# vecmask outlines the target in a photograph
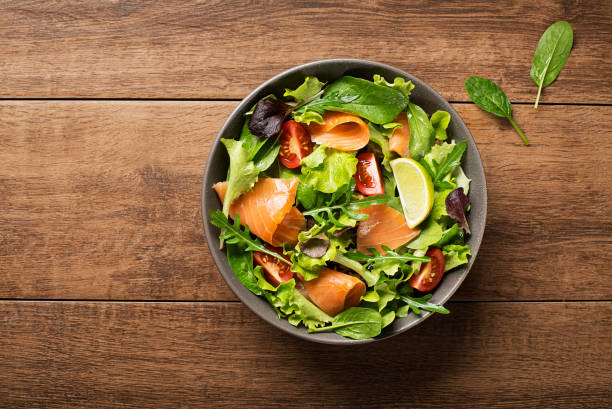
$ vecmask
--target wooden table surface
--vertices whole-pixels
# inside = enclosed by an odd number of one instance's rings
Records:
[[[608,1],[404,2],[355,1],[339,7],[335,1],[299,2],[169,1],[0,1],[0,406],[29,408],[326,407],[509,407],[612,407],[612,132],[612,7]],[[263,322],[238,301],[219,276],[205,243],[200,215],[200,183],[208,151],[222,123],[241,98],[270,76],[299,63],[330,57],[359,57],[385,62],[422,78],[450,101],[468,124],[482,154],[488,185],[489,214],[484,241],[472,272],[448,304],[452,314],[434,317],[406,333],[383,342],[347,348],[315,344],[293,338]],[[537,112],[531,107],[537,90],[528,74],[535,46],[546,27],[557,20],[569,20],[575,31],[574,49],[557,82],[545,89]],[[470,75],[486,76],[500,84],[514,104],[515,117],[533,144],[525,148],[508,122],[483,112],[469,101],[462,83]]]

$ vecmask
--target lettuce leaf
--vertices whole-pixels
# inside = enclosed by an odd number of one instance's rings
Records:
[[[301,169],[303,182],[310,185],[315,189],[321,192],[328,193],[333,193],[341,187],[350,183],[356,171],[358,161],[354,153],[341,151],[329,148],[318,147],[314,152],[303,160]]]
[[[291,90],[286,88],[283,96],[292,98],[296,100],[299,104],[303,102],[308,99],[313,97],[321,91],[325,84],[325,83],[320,81],[315,77],[306,77],[303,83],[299,87],[294,90]]]
[[[434,203],[432,209],[430,213],[430,217],[434,220],[439,221],[442,216],[448,216],[445,199],[454,189],[447,189],[449,190],[437,191],[434,194]]]
[[[382,165],[388,172],[392,171],[390,163],[392,152],[390,149],[388,136],[381,132],[379,128],[371,123],[369,123],[368,126],[370,133],[370,141],[376,144],[380,149],[383,156]]]
[[[343,241],[340,237],[336,237],[332,235],[326,234],[329,240],[329,247],[322,257],[311,257],[300,250],[302,243],[320,234],[324,226],[316,225],[309,230],[304,232],[300,232],[298,236],[298,243],[290,254],[292,264],[291,271],[301,274],[306,281],[317,278],[321,270],[325,267],[327,262],[333,260],[339,252],[346,252],[346,246],[351,243]]]
[[[468,263],[468,258],[471,254],[470,249],[468,245],[454,245],[452,244],[444,246],[442,250],[446,260],[445,271],[448,271],[460,265]]]
[[[419,235],[414,239],[404,246],[410,249],[416,249],[414,250],[424,249],[436,243],[442,238],[443,232],[442,226],[435,220],[431,216],[426,219],[426,221],[420,226],[422,230]]]
[[[325,122],[323,119],[322,114],[324,112],[319,112],[318,110],[314,110],[306,108],[302,110],[293,112],[292,117],[296,122],[302,123],[308,125],[313,122],[323,125]]]
[[[453,175],[454,179],[455,177],[456,183],[456,187],[459,188],[459,187],[463,188],[465,194],[467,195],[469,191],[469,187],[471,180],[471,179],[466,176],[461,166],[459,166],[454,170]]]
[[[437,111],[431,116],[430,121],[435,131],[435,135],[436,139],[443,141],[447,139],[447,133],[446,131],[449,124],[451,118],[449,113],[445,111]]]
[[[297,326],[302,322],[306,327],[310,329],[322,326],[326,323],[331,322],[332,318],[306,299],[295,287],[295,280],[292,279],[279,285],[275,293],[266,293],[266,297],[279,313],[279,317],[286,316],[288,320],[292,325]]]
[[[254,163],[250,159],[249,152],[243,148],[244,141],[230,139],[221,139],[227,150],[230,160],[228,175],[228,186],[223,204],[223,214],[228,217],[230,207],[233,201],[241,195],[251,189],[257,180],[259,172],[255,167]]]
[[[405,97],[409,97],[412,91],[415,87],[413,83],[409,79],[408,83],[404,78],[398,77],[395,78],[393,83],[390,83],[385,80],[385,78],[377,74],[373,78],[373,82],[378,85],[381,85],[393,88],[403,93]]]

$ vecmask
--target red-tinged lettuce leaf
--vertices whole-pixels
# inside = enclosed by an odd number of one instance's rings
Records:
[[[320,258],[324,256],[327,252],[330,246],[330,240],[326,234],[321,233],[305,241],[301,242],[299,246],[302,253],[312,258]]]
[[[266,97],[258,101],[248,123],[248,128],[251,133],[257,136],[267,138],[276,136],[280,133],[282,124],[291,111],[292,107],[285,103],[274,98]]]
[[[450,217],[458,221],[461,228],[465,229],[468,234],[470,233],[469,227],[467,221],[465,214],[465,209],[469,203],[469,199],[464,193],[463,188],[458,188],[449,193],[445,201],[447,211]]]

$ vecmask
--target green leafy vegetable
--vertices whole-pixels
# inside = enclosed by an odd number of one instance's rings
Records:
[[[325,148],[318,148],[303,160],[301,169],[303,177],[302,176],[301,181],[312,186],[316,190],[326,193],[333,193],[341,186],[349,184],[353,177],[356,171],[358,161],[354,152],[346,152],[327,148],[327,154]]]
[[[448,216],[445,199],[451,193],[453,189],[446,189],[448,190],[435,191],[434,196],[434,203],[432,209],[430,213],[430,218],[438,222],[442,216]]]
[[[340,313],[334,317],[330,325],[325,327],[309,329],[309,332],[317,332],[333,330],[340,335],[354,339],[364,339],[374,337],[380,334],[382,329],[383,321],[381,314],[377,311],[369,308],[357,307],[352,307]]]
[[[325,112],[320,112],[320,110],[314,110],[307,108],[309,107],[304,107],[303,109],[293,112],[292,117],[296,122],[304,123],[304,124],[308,125],[313,122],[320,124],[326,124],[321,114]]]
[[[400,296],[399,298],[407,304],[414,313],[419,314],[421,309],[428,311],[437,312],[443,314],[448,314],[450,311],[441,305],[437,304],[430,303],[428,300],[432,297],[432,294],[428,294],[419,298],[415,298],[407,296]]]
[[[431,155],[420,161],[421,164],[431,176],[434,186],[438,189],[447,189],[455,187],[449,182],[444,180],[455,168],[459,166],[461,162],[461,158],[467,147],[467,143],[463,141],[456,145],[445,142],[439,146],[432,148]],[[440,164],[436,159],[436,158],[444,157]],[[452,149],[449,153],[445,154],[451,147]]]
[[[435,130],[430,121],[427,115],[423,109],[417,105],[409,102],[407,112],[407,118],[410,130],[409,151],[411,158],[419,162],[431,149],[435,141]]]
[[[311,216],[319,223],[325,224],[326,220],[322,218],[322,215],[326,215],[328,219],[326,221],[340,227],[347,227],[347,224],[342,222],[341,219],[334,214],[336,212],[346,216],[350,220],[362,220],[368,217],[366,214],[359,213],[358,210],[361,207],[368,207],[372,205],[376,205],[385,204],[389,197],[386,195],[373,195],[362,199],[334,205],[330,205],[309,210],[302,213],[306,216]]]
[[[453,175],[456,179],[456,186],[457,188],[462,187],[466,195],[468,194],[469,190],[469,185],[471,181],[465,174],[461,166],[459,166],[454,170]]]
[[[339,238],[332,235],[327,235],[323,230],[325,226],[319,225],[315,225],[308,231],[299,233],[298,238],[298,243],[290,254],[292,264],[291,271],[300,273],[304,279],[308,281],[317,277],[321,270],[325,267],[327,262],[333,260],[339,252],[345,251],[345,243]],[[304,251],[303,247],[305,243],[319,236],[324,236],[328,243],[327,248],[323,254],[318,257],[314,257],[308,254]]]
[[[381,85],[359,78],[344,76],[327,87],[323,94],[295,111],[294,117],[300,117],[310,111],[314,111],[321,114],[326,110],[340,111],[358,115],[376,124],[382,124],[390,122],[407,106],[408,99],[402,92],[396,89]]]
[[[368,270],[360,263],[345,256],[345,254],[337,254],[333,261],[356,272],[365,280],[367,285],[372,286],[377,282],[379,278],[379,274],[372,271]]]
[[[259,172],[255,167],[254,163],[249,159],[250,155],[243,147],[244,142],[232,139],[221,139],[221,141],[226,147],[230,160],[228,180],[228,185],[223,204],[223,214],[227,217],[232,202],[241,195],[251,189],[257,180]]]
[[[332,321],[332,317],[330,317],[309,301],[295,288],[295,280],[292,279],[279,285],[275,294],[266,293],[266,297],[279,313],[279,316],[287,316],[288,321],[296,327],[301,321],[308,329],[313,329],[321,326],[328,322]]]
[[[395,89],[399,90],[404,96],[408,98],[410,96],[411,92],[415,87],[413,83],[409,79],[408,83],[404,78],[398,77],[395,78],[393,83],[390,83],[385,80],[385,78],[377,74],[373,76],[373,82],[378,85],[383,85]]]
[[[458,224],[456,223],[448,229],[444,231],[442,236],[438,242],[434,244],[434,247],[442,248],[444,246],[449,243],[456,237],[460,234],[461,229],[460,229]]]
[[[325,83],[320,81],[315,77],[306,77],[303,83],[299,87],[294,90],[291,90],[286,88],[283,96],[292,98],[296,100],[299,104],[313,97],[321,91],[325,84]]]
[[[512,106],[506,94],[493,82],[484,78],[474,76],[466,79],[465,84],[466,91],[475,104],[484,110],[498,116],[507,118],[522,138],[525,145],[529,145],[529,142],[512,117]]]
[[[442,238],[443,232],[442,226],[438,223],[431,217],[428,217],[422,225],[422,229],[418,236],[407,244],[404,246],[408,248],[417,250],[426,248],[436,243]],[[417,261],[423,261],[422,259]]]
[[[243,250],[243,246],[237,243],[233,244],[226,244],[226,251],[228,262],[235,275],[246,288],[256,295],[263,295],[263,290],[259,287],[257,278],[254,272],[252,252]]]
[[[240,244],[244,246],[243,251],[257,251],[265,253],[278,259],[284,262],[287,262],[282,256],[273,251],[268,250],[261,242],[260,240],[251,236],[248,226],[244,226],[244,230],[240,225],[240,218],[237,213],[235,216],[233,225],[224,214],[218,210],[208,212],[212,224],[222,229],[219,239],[226,240],[228,244]]]
[[[538,87],[537,97],[533,108],[537,109],[542,89],[553,83],[564,66],[570,54],[573,43],[573,31],[571,25],[565,21],[559,21],[549,26],[540,39],[533,58],[530,76]]]
[[[468,257],[471,253],[468,245],[454,245],[453,244],[444,246],[442,250],[445,257],[446,262],[445,267],[445,271],[448,271],[460,265],[464,264],[468,262]]]
[[[384,134],[380,130],[376,125],[369,123],[368,126],[370,133],[370,141],[376,144],[380,149],[383,156],[382,165],[387,171],[391,172],[390,160],[391,158],[392,152],[390,149],[388,136]],[[389,134],[392,134],[394,128],[388,128]]]
[[[443,141],[447,139],[447,135],[446,131],[450,122],[451,117],[449,112],[444,111],[437,111],[431,116],[430,120],[431,124],[435,131],[435,138],[439,140]]]

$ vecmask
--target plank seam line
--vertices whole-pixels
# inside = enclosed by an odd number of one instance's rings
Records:
[[[244,98],[237,98],[233,97],[229,98],[129,98],[97,98],[81,97],[83,98],[73,97],[43,98],[37,97],[12,98],[7,97],[0,97],[0,101],[7,102],[16,101],[118,101],[135,102],[139,101],[146,102],[239,102]],[[540,102],[540,105],[547,106],[586,106],[601,107],[612,106],[612,103],[597,103],[575,102]],[[448,102],[452,104],[473,104],[473,101],[461,100],[449,100]],[[511,101],[512,104],[519,105],[532,105],[534,102]]]
[[[101,299],[55,299],[33,298],[0,298],[0,302],[65,302],[76,303],[80,302],[97,303],[186,303],[200,303],[205,304],[228,303],[236,304],[242,302],[238,300],[154,300],[132,299],[123,300]],[[566,300],[556,299],[554,300],[468,300],[448,301],[447,304],[466,304],[481,303],[485,304],[508,303],[508,304],[515,303],[607,303],[612,302],[612,299],[582,300]]]

